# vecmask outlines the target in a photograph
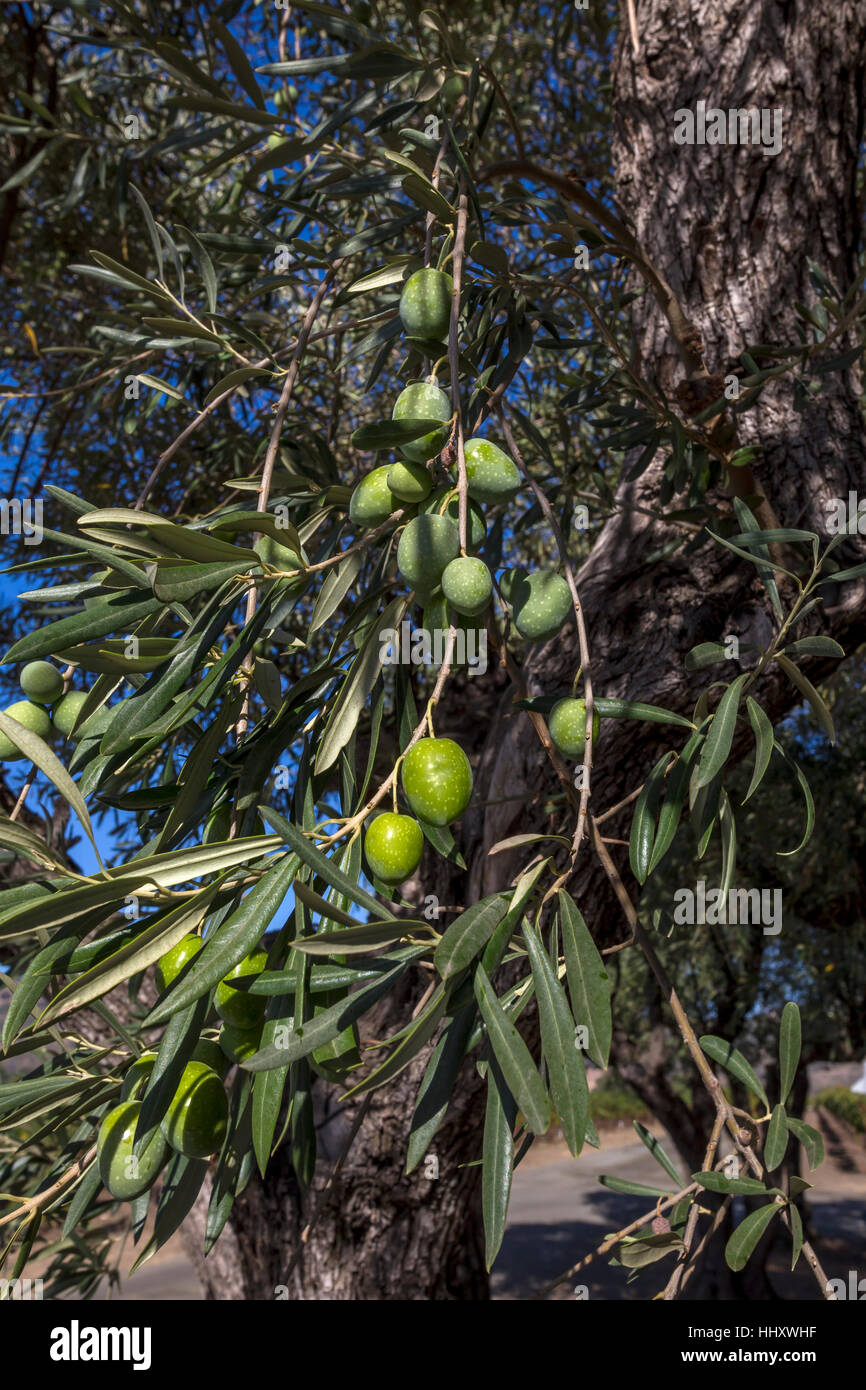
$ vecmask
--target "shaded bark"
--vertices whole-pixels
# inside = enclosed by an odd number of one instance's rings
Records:
[[[614,64],[616,177],[619,201],[702,337],[709,374],[739,371],[738,354],[756,343],[797,344],[795,300],[811,300],[807,261],[812,258],[843,290],[851,281],[860,231],[854,180],[862,128],[866,9],[850,0],[744,7],[735,0],[644,0],[639,9],[640,53],[634,56],[624,22]],[[436,1139],[440,1178],[404,1177],[406,1142],[423,1056],[376,1100],[342,1169],[333,1199],[310,1239],[290,1291],[301,1298],[485,1298],[488,1293],[479,1250],[477,1173],[460,1166],[480,1157],[483,1114],[478,1076],[467,1062],[447,1122]],[[764,646],[773,629],[770,611],[754,570],[718,546],[653,559],[674,533],[632,506],[656,505],[662,471],[659,460],[638,481],[619,485],[620,511],[608,521],[577,580],[588,626],[595,692],[690,711],[708,679],[684,672],[683,656],[695,644],[733,634]],[[781,525],[810,529],[828,539],[827,502],[866,486],[866,453],[857,374],[825,376],[821,391],[798,411],[790,382],[775,383],[740,421],[741,442],[761,444],[754,477]],[[475,751],[480,800],[513,799],[466,818],[463,849],[470,867],[468,902],[507,884],[520,864],[515,857],[487,853],[495,841],[526,827],[526,801],[556,784],[530,721],[481,680],[450,695],[438,723]],[[270,1297],[296,1248],[306,1209],[282,1162],[275,1173],[246,1192],[202,1271],[208,1297]],[[720,106],[783,108],[784,141],[775,159],[749,147],[678,146],[673,139],[675,112],[701,99]],[[656,726],[611,720],[598,741],[591,808],[597,814],[629,793],[664,748],[680,745]],[[661,1048],[638,1058],[620,1037],[616,1061],[673,1132],[690,1163],[706,1141],[668,1091]],[[667,323],[647,293],[631,306],[641,368],[674,397],[684,375]],[[586,842],[571,889],[600,945],[626,936],[622,914]],[[827,632],[848,647],[866,638],[862,586],[850,585],[831,596],[799,631]],[[530,652],[524,669],[532,693],[551,692],[570,682],[580,660],[572,627],[562,636]],[[755,693],[774,721],[800,700],[781,672],[768,674]],[[861,544],[853,538],[839,549],[847,561],[860,559]],[[627,836],[628,810],[608,828]],[[192,1245],[203,1217],[188,1223]],[[356,1102],[349,1102],[342,1124],[351,1124]]]

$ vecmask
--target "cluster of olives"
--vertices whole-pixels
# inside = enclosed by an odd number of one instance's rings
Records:
[[[351,519],[359,526],[376,527],[401,508],[411,514],[397,546],[397,567],[422,606],[441,596],[460,617],[476,617],[487,608],[494,589],[489,567],[476,555],[460,555],[459,504],[453,473],[450,483],[436,487],[428,465],[441,453],[451,434],[452,406],[448,396],[433,378],[409,383],[398,396],[392,410],[393,419],[425,419],[442,422],[438,428],[401,446],[399,460],[372,469],[354,489],[349,508]],[[516,630],[527,640],[543,640],[557,634],[572,607],[567,582],[552,569],[530,573],[518,569],[506,572],[499,586],[503,597],[512,608]],[[472,437],[464,447],[469,510],[467,542],[475,551],[485,539],[486,527],[482,507],[510,501],[520,489],[520,475],[513,461],[497,444],[483,437]],[[406,334],[427,343],[441,342],[448,334],[453,286],[451,277],[439,270],[421,269],[408,278],[401,294],[399,313]]]
[[[216,987],[214,1005],[223,1025],[217,1038],[203,1036],[197,1043],[163,1119],[141,1155],[134,1160],[133,1152],[141,1104],[139,1097],[152,1072],[158,1054],[147,1051],[133,1063],[124,1079],[120,1103],[104,1117],[97,1137],[97,1158],[103,1183],[114,1198],[129,1202],[150,1188],[172,1151],[201,1160],[219,1152],[226,1136],[229,1108],[224,1078],[230,1064],[242,1062],[260,1050],[266,1000],[236,988],[236,981],[259,975],[267,965],[267,954],[256,949],[235,966]],[[190,963],[204,944],[198,936],[188,935],[160,958],[155,971],[157,986],[164,993]]]
[[[461,621],[482,615],[492,599],[493,581],[487,565],[476,555],[460,555],[459,500],[454,473],[447,484],[436,486],[430,467],[450,439],[453,416],[450,399],[433,378],[409,383],[394,402],[392,418],[441,421],[437,429],[401,445],[397,462],[376,467],[359,482],[350,499],[350,518],[360,527],[378,527],[400,508],[410,515],[397,544],[397,568],[428,616],[446,627],[449,607]],[[452,740],[428,738],[413,747],[403,760],[402,779],[405,796],[419,820],[444,827],[464,811],[472,792],[472,773],[464,752]],[[572,608],[569,585],[555,570],[528,571],[518,568],[504,572],[499,584],[501,596],[510,605],[518,634],[533,642],[556,636]],[[480,436],[468,439],[464,448],[468,499],[467,548],[477,551],[487,535],[483,507],[510,501],[520,489],[520,474],[513,461],[498,445]],[[382,814],[367,829],[365,848],[368,865],[377,879],[391,886],[402,882],[416,870],[423,850],[423,833],[417,820],[395,812]],[[449,329],[453,287],[452,278],[440,270],[422,269],[410,276],[402,290],[399,312],[406,335],[429,344],[444,341]],[[551,717],[551,737],[560,751],[574,757],[583,751],[585,708],[580,700],[560,701]]]
[[[471,798],[473,787],[473,777],[469,760],[458,744],[449,738],[427,737],[411,747],[402,759],[401,778],[404,795],[415,817],[391,812],[381,814],[367,827],[364,852],[373,875],[388,886],[396,886],[410,877],[418,867],[423,852],[423,834],[419,821],[435,827],[444,827],[463,814]]]
[[[87,695],[83,692],[72,691],[63,696],[63,678],[58,669],[47,661],[34,661],[24,666],[19,679],[20,687],[26,698],[10,705],[3,712],[23,727],[44,739],[49,738],[53,728],[69,738]],[[0,761],[11,762],[27,757],[4,733],[0,732]]]

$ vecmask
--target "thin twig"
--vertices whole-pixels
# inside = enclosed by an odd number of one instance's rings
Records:
[[[615,1234],[608,1237],[593,1251],[545,1286],[539,1293],[534,1296],[535,1301],[545,1299],[554,1289],[580,1272],[595,1259],[611,1250],[621,1239],[644,1226],[662,1211],[674,1205],[683,1199],[699,1190],[697,1183],[692,1183],[687,1187],[657,1203],[653,1209],[630,1223]]]

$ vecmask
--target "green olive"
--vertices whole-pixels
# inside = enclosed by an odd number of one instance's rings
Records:
[[[471,798],[473,783],[471,767],[465,754],[458,744],[447,738],[425,738],[411,748],[404,758],[401,771],[403,789],[412,811],[419,819],[436,826],[444,826],[461,816]]]
[[[19,679],[19,684],[25,696],[39,705],[50,706],[59,699],[63,691],[63,678],[59,670],[47,661],[34,661],[24,666]]]
[[[389,885],[397,885],[409,879],[417,868],[423,852],[424,838],[420,825],[411,817],[389,812],[377,816],[367,830],[365,838],[365,855],[372,873],[383,882]]]
[[[161,1123],[162,1134],[170,1145],[177,1151],[193,1158],[205,1158],[219,1151],[226,1135],[228,1118],[228,1098],[220,1077],[212,1068],[199,1061],[189,1061],[185,1067],[177,1090]]]
[[[36,734],[44,740],[50,737],[52,725],[47,712],[41,705],[22,700],[11,705],[3,712],[10,718],[26,729]],[[10,762],[24,759],[28,756],[4,733],[0,731],[0,761]]]
[[[548,724],[551,739],[559,752],[568,757],[582,757],[585,750],[586,722],[586,704],[583,698],[566,698],[558,702],[553,708],[549,717]],[[598,712],[594,710],[592,730],[593,742],[597,741],[600,731],[600,720]]]
[[[453,282],[451,277],[445,273],[434,269],[425,268],[417,271],[408,278],[402,290],[399,309],[400,318],[407,335],[430,340],[442,341],[448,333],[451,313]]]
[[[102,1121],[97,1138],[97,1161],[103,1182],[113,1197],[120,1200],[131,1201],[150,1188],[162,1167],[166,1157],[166,1145],[164,1135],[157,1129],[139,1158],[133,1152],[141,1103],[136,1101],[124,1101],[109,1112]]]
[[[254,995],[234,987],[233,982],[258,976],[267,966],[267,953],[260,950],[250,953],[231,970],[217,986],[214,1001],[217,1012],[224,1021],[242,1029],[249,1029],[261,1024],[266,1008],[265,996]]]

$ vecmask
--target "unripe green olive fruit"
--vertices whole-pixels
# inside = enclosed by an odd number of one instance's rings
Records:
[[[364,845],[367,862],[374,876],[390,886],[405,882],[415,872],[421,859],[424,843],[423,833],[417,821],[411,817],[387,811],[373,820],[366,832]]]
[[[558,701],[549,715],[548,725],[551,738],[559,752],[568,757],[582,757],[585,750],[586,720],[586,704],[583,698],[568,698]],[[593,743],[598,739],[600,728],[600,720],[598,712],[594,710],[592,729]]]
[[[47,711],[40,705],[23,700],[13,703],[3,712],[26,729],[37,734],[42,739],[50,738],[51,724]],[[24,759],[28,756],[4,733],[0,731],[0,760],[9,762]]]
[[[450,399],[440,387],[428,381],[416,381],[407,385],[400,394],[395,402],[392,413],[392,419],[438,420],[443,422],[442,427],[413,440],[400,444],[400,451],[405,458],[414,462],[423,463],[439,454],[448,439],[452,412]]]
[[[148,1051],[140,1055],[128,1069],[125,1074],[120,1094],[121,1101],[138,1099],[152,1072],[157,1056],[156,1052]]]
[[[185,1067],[177,1090],[161,1123],[162,1134],[174,1150],[194,1158],[205,1158],[219,1151],[226,1135],[228,1116],[228,1098],[220,1077],[212,1068],[199,1061],[189,1061]]]
[[[452,669],[466,668],[471,658],[474,662],[478,655],[483,627],[475,619],[456,612],[440,590],[423,603],[422,628],[430,635],[432,664],[442,661],[447,650],[448,630],[452,622],[457,630],[467,634],[462,642],[455,640],[451,661]],[[436,632],[440,633],[437,648]]]
[[[262,1022],[252,1028],[240,1028],[228,1023],[223,1024],[219,1037],[219,1047],[225,1059],[237,1065],[247,1060],[260,1050],[262,1031]]]
[[[468,440],[465,446],[465,454],[468,495],[479,502],[491,505],[509,500],[519,490],[521,483],[520,474],[513,461],[497,445],[486,439],[478,437]]]
[[[390,491],[402,501],[410,503],[422,502],[430,493],[433,485],[431,476],[424,464],[401,460],[391,465],[388,472],[387,481]]]
[[[102,1121],[97,1138],[97,1160],[102,1181],[112,1196],[119,1200],[131,1201],[150,1188],[162,1168],[166,1155],[165,1139],[160,1130],[156,1131],[140,1156],[136,1158],[133,1151],[137,1124],[142,1105],[136,1101],[124,1101],[109,1112]]]
[[[459,496],[453,487],[443,486],[436,489],[426,501],[418,508],[421,514],[436,514],[448,517],[459,526]],[[467,511],[467,544],[474,550],[478,549],[486,538],[487,530],[483,513],[478,504],[470,499]],[[452,494],[443,509],[443,502],[448,494]]]
[[[25,696],[39,705],[50,706],[59,699],[63,691],[63,677],[58,669],[46,661],[34,661],[24,666],[19,679],[19,684]]]
[[[394,512],[402,508],[402,500],[391,492],[387,482],[391,465],[385,464],[374,469],[363,478],[354,489],[349,504],[349,516],[355,524],[370,527],[381,525]]]
[[[204,1063],[220,1076],[224,1077],[228,1067],[227,1059],[221,1048],[220,1041],[210,1038],[199,1038],[189,1060]]]
[[[453,283],[451,276],[435,269],[425,268],[414,272],[404,284],[400,299],[399,314],[407,336],[439,341],[443,340],[448,333],[450,323]]]
[[[446,104],[450,104],[455,102],[465,93],[465,82],[462,76],[458,73],[452,73],[445,81],[441,89],[441,95]]]
[[[500,591],[506,602],[510,604],[512,601],[512,592],[515,586],[519,581],[527,579],[527,572],[523,567],[518,567],[505,570],[498,581]]]
[[[412,811],[419,819],[436,826],[444,826],[460,816],[470,801],[473,785],[471,766],[463,750],[452,739],[427,737],[413,746],[405,756],[401,769],[401,779],[404,793]]]
[[[53,727],[67,738],[72,737],[76,721],[88,698],[88,693],[81,691],[71,691],[63,696],[53,711]],[[76,734],[75,741],[80,737]]]
[[[477,557],[461,556],[450,562],[443,572],[441,582],[443,595],[459,614],[474,616],[486,609],[492,595],[492,580],[487,566]]]
[[[431,592],[439,583],[444,569],[459,553],[459,533],[457,527],[450,517],[424,513],[410,521],[404,529],[398,545],[397,560],[399,571],[409,584],[427,593]]]
[[[223,1021],[242,1029],[249,1029],[261,1024],[266,1008],[266,998],[233,987],[233,981],[252,978],[261,973],[267,965],[267,953],[260,950],[251,952],[230,971],[217,986],[214,1001],[217,1012]]]
[[[156,984],[160,992],[165,992],[202,948],[203,943],[200,937],[191,934],[184,937],[160,958],[155,969]]]
[[[572,596],[566,580],[552,570],[539,570],[516,579],[511,588],[510,595],[516,629],[523,637],[531,641],[544,640],[557,635],[572,609]]]

